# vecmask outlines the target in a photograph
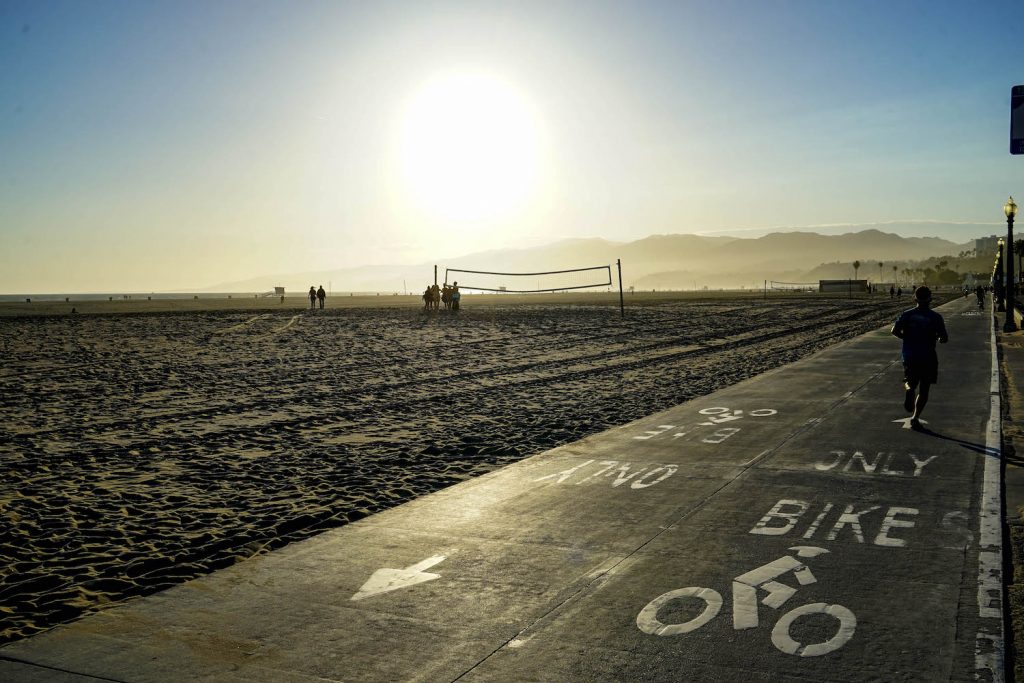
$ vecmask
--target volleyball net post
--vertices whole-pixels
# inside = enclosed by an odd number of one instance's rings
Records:
[[[617,259],[616,264],[617,264],[618,276],[620,299],[620,315],[624,320],[624,306],[623,285],[622,280],[621,259]]]

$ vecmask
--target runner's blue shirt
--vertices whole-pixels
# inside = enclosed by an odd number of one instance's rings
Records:
[[[916,307],[903,312],[897,320],[893,328],[893,332],[902,338],[902,357],[905,362],[935,358],[935,346],[937,341],[941,339],[948,339],[943,317],[934,311]]]

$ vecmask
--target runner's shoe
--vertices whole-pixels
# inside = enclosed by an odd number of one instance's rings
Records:
[[[923,428],[922,424],[918,418],[914,418],[912,417],[910,421],[910,425],[913,430],[922,432]]]

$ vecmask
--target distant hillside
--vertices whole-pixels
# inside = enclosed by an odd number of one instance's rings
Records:
[[[901,269],[914,262],[935,257],[955,257],[974,248],[973,238],[991,234],[991,226],[976,225],[961,244],[935,237],[903,237],[873,228],[836,235],[824,235],[813,232],[775,232],[757,238],[713,237],[688,234],[654,235],[625,244],[597,238],[565,240],[534,248],[493,250],[438,261],[440,280],[446,267],[507,272],[534,272],[610,264],[621,258],[624,284],[642,289],[691,289],[695,287],[762,287],[764,280],[810,281],[827,272],[832,277],[853,277],[851,263],[857,259],[863,264],[858,275],[876,280],[879,275],[878,263],[883,261],[882,280],[891,276],[891,265],[899,263]],[[417,292],[434,279],[432,262],[409,265],[384,265],[326,271],[272,275],[210,286],[205,291],[234,292],[263,292],[283,284],[289,292],[305,291],[310,284],[331,286],[334,292],[358,291]]]
[[[938,255],[954,255],[974,245],[961,245],[939,238],[906,237],[871,229],[860,232],[832,236],[803,232],[773,233],[757,239],[739,240],[731,245],[728,251],[736,258],[743,259],[745,263],[758,264],[764,268],[793,269],[799,263],[802,267],[829,261],[846,261],[859,260],[863,262],[886,260],[916,260]]]

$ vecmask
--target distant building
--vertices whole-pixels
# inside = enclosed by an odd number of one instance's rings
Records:
[[[994,258],[998,250],[998,244],[999,236],[995,235],[989,237],[979,238],[975,240],[975,255],[978,257],[989,256]]]
[[[819,292],[824,293],[868,292],[868,281],[865,279],[847,279],[845,280],[819,280]]]

